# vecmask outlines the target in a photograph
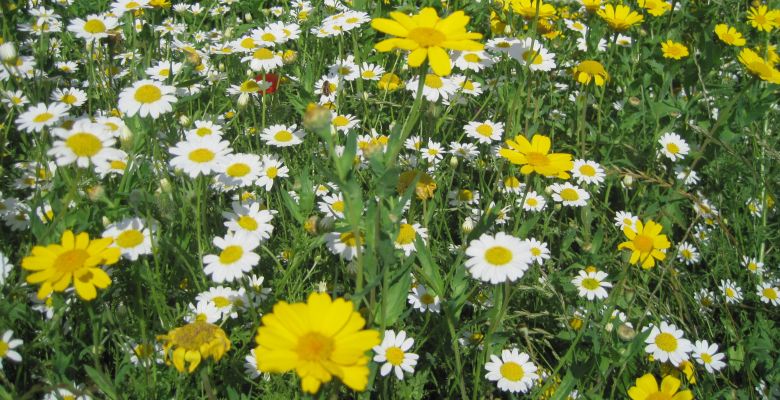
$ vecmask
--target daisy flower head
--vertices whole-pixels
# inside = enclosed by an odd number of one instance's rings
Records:
[[[746,256],[742,256],[742,266],[752,273],[758,275],[762,274],[764,271],[764,263],[759,261],[755,258],[750,257]]]
[[[259,177],[255,183],[258,186],[262,187],[267,191],[271,190],[277,178],[283,178],[288,176],[289,170],[285,165],[284,167],[282,160],[279,159],[272,155],[263,155],[262,160],[262,168]]]
[[[219,326],[200,320],[195,321],[171,330],[165,335],[160,335],[156,338],[163,343],[163,354],[166,361],[170,358],[175,368],[180,372],[193,373],[204,359],[213,358],[215,362],[220,360],[231,347],[231,342],[225,333]]]
[[[175,87],[162,84],[153,80],[141,80],[136,82],[130,87],[123,89],[119,96],[118,109],[129,117],[136,115],[157,119],[161,115],[173,111],[172,103],[178,102],[175,96]]]
[[[367,385],[369,372],[368,363],[370,359],[365,353],[380,343],[379,331],[364,329],[366,321],[354,308],[353,303],[342,298],[333,299],[326,293],[312,293],[308,298],[306,303],[289,303],[281,301],[274,305],[273,312],[262,316],[262,325],[257,329],[255,355],[260,372],[283,373],[294,370],[300,378],[303,391],[307,393],[317,393],[322,383],[330,382],[335,375],[347,386],[355,391],[364,391]]]
[[[48,297],[53,291],[63,292],[73,284],[79,297],[87,301],[95,299],[97,295],[96,288],[104,289],[110,285],[112,279],[98,266],[115,264],[119,260],[121,253],[118,248],[110,247],[112,243],[112,238],[90,239],[86,231],[75,235],[71,230],[67,230],[62,234],[60,243],[33,247],[31,254],[22,260],[22,268],[29,271],[33,271],[26,279],[27,283],[41,285],[38,291],[38,299],[42,300]]]
[[[87,94],[83,90],[76,88],[68,88],[64,89],[56,88],[52,93],[50,97],[51,100],[59,102],[66,105],[69,108],[82,106],[86,102],[87,98]]]
[[[507,281],[514,281],[522,277],[533,261],[530,244],[500,231],[495,235],[483,234],[477,239],[471,241],[466,251],[467,258],[465,265],[473,277],[482,281],[495,284]]]
[[[51,131],[58,140],[54,140],[53,147],[46,153],[56,158],[56,163],[61,166],[75,163],[80,167],[85,168],[118,155],[119,150],[111,147],[115,144],[116,139],[103,125],[95,123],[85,118],[76,121],[70,129],[56,128]]]
[[[291,125],[275,124],[264,129],[260,137],[263,141],[272,146],[281,147],[285,147],[294,146],[302,143],[306,134],[305,131],[298,129],[296,124]]]
[[[261,203],[257,202],[250,202],[246,204],[236,201],[232,203],[232,212],[223,212],[223,216],[227,220],[224,224],[230,232],[241,233],[254,237],[260,241],[264,241],[270,238],[274,228],[271,223],[275,211],[261,209]]]
[[[529,142],[525,136],[521,135],[516,136],[513,140],[507,140],[506,143],[510,148],[502,148],[499,153],[501,157],[508,159],[512,164],[521,165],[521,173],[527,175],[535,172],[547,177],[557,177],[561,179],[568,179],[570,176],[568,172],[573,168],[572,155],[564,153],[550,153],[551,141],[549,137],[541,135],[535,134]]]
[[[684,338],[684,333],[673,324],[662,321],[660,328],[656,326],[653,326],[650,334],[645,341],[646,344],[645,351],[653,356],[656,361],[664,362],[668,361],[674,365],[679,365],[680,363],[689,359],[689,353],[693,350],[693,346],[690,341]]]
[[[380,66],[375,64],[371,64],[364,62],[359,67],[360,78],[365,80],[376,81],[380,80],[385,73],[386,72],[384,68]]]
[[[424,77],[423,91],[423,95],[427,101],[434,102],[438,101],[439,99],[448,100],[458,89],[457,85],[452,79],[434,74],[429,73]],[[419,77],[416,77],[409,80],[406,85],[406,89],[412,92],[412,96],[416,98],[419,85]]]
[[[361,121],[354,116],[349,114],[336,114],[334,113],[331,121],[331,125],[339,132],[347,132],[351,129],[359,127],[360,122]]]
[[[623,226],[623,232],[628,241],[623,242],[618,245],[618,250],[627,249],[632,251],[631,257],[629,261],[632,264],[640,264],[643,269],[648,269],[654,267],[656,260],[663,261],[666,257],[665,252],[671,245],[665,234],[661,234],[663,226],[650,220],[645,223],[637,219],[635,227]]]
[[[152,248],[151,233],[157,229],[154,223],[147,227],[143,220],[139,218],[128,218],[116,223],[109,225],[102,235],[105,238],[112,238],[113,242],[112,246],[120,249],[123,257],[133,261],[137,260],[140,255],[152,254]]]
[[[2,287],[5,283],[12,270],[14,270],[14,266],[6,255],[0,252],[0,287]]]
[[[246,56],[241,59],[242,62],[248,62],[251,69],[258,72],[263,71],[272,71],[279,67],[281,67],[284,63],[281,53],[264,47],[262,47],[254,50],[250,55]]]
[[[550,71],[556,67],[555,58],[555,54],[550,52],[539,42],[531,38],[526,38],[515,44],[508,51],[509,56],[513,58],[520,63],[527,66],[532,71]]]
[[[693,357],[697,362],[705,367],[707,371],[712,374],[723,369],[726,365],[723,360],[725,356],[723,353],[718,353],[719,346],[715,343],[710,344],[705,340],[696,340],[693,351]]]
[[[575,285],[578,290],[578,294],[580,297],[584,297],[591,301],[595,299],[605,299],[608,295],[606,288],[612,287],[612,283],[604,281],[608,276],[607,272],[594,270],[580,270],[578,276],[571,281],[573,285]]]
[[[752,50],[744,47],[740,52],[738,56],[738,60],[747,70],[751,74],[762,80],[777,84],[780,84],[780,71],[774,67],[774,63],[763,58],[759,54]]]
[[[659,143],[662,147],[661,151],[663,155],[673,161],[682,160],[688,153],[690,149],[689,144],[677,134],[673,132],[668,132],[659,139]]]
[[[591,195],[588,192],[581,188],[568,182],[564,182],[563,184],[557,183],[550,185],[549,188],[552,192],[552,197],[554,201],[561,203],[565,206],[579,207],[583,207],[587,205]]]
[[[524,239],[524,243],[528,244],[530,251],[531,256],[534,262],[541,264],[543,264],[545,260],[550,259],[550,252],[547,243],[538,240],[534,238]]]
[[[135,13],[145,8],[149,8],[149,0],[115,0],[111,5],[112,9],[112,13],[120,17],[127,12],[131,12]]]
[[[470,205],[474,205],[479,203],[480,195],[478,191],[474,191],[467,189],[458,189],[448,192],[447,196],[449,200],[448,204],[452,206]]]
[[[486,68],[490,67],[493,63],[492,57],[481,49],[480,51],[462,51],[458,53],[455,62],[455,66],[460,69],[465,71],[468,70],[478,72]]]
[[[419,357],[417,354],[409,352],[414,343],[414,339],[406,336],[406,332],[402,330],[397,333],[392,330],[386,330],[384,336],[383,340],[379,345],[372,347],[375,354],[373,361],[379,363],[383,363],[380,369],[381,376],[387,376],[392,370],[398,380],[404,380],[404,372],[413,373]]]
[[[541,195],[534,191],[531,191],[526,194],[524,202],[522,199],[518,199],[518,205],[522,200],[523,202],[522,206],[525,211],[538,212],[543,211],[546,206],[546,199]]]
[[[108,37],[112,30],[116,29],[118,25],[118,21],[115,17],[93,14],[86,16],[86,19],[78,18],[74,18],[70,23],[68,27],[68,31],[72,32],[79,38],[84,39],[89,42],[101,39]]]
[[[214,324],[219,322],[222,319],[223,315],[222,311],[212,302],[203,300],[205,301],[199,301],[196,306],[191,303],[188,306],[188,313],[184,318],[186,322],[203,321]]]
[[[400,223],[399,232],[394,242],[395,248],[403,251],[408,258],[412,253],[416,251],[415,244],[417,237],[418,237],[425,243],[428,237],[427,229],[422,227],[419,223],[409,224],[405,220]]]
[[[20,107],[25,105],[29,103],[29,98],[20,90],[13,91],[7,90],[2,92],[2,98],[0,101],[9,108],[14,107]]]
[[[495,141],[500,141],[504,131],[504,124],[501,122],[495,122],[488,120],[482,122],[478,121],[470,121],[464,128],[464,130],[468,136],[475,139],[482,144],[490,144]]]
[[[436,295],[431,292],[422,284],[418,283],[411,289],[411,293],[407,296],[408,302],[413,308],[418,310],[421,312],[428,312],[439,313],[441,308],[441,301],[438,295]]]
[[[329,250],[335,255],[337,255],[347,261],[351,260],[356,256],[358,247],[358,239],[352,231],[347,231],[345,232],[330,232],[325,235],[326,244]],[[364,241],[361,234],[360,241],[360,247],[362,250]]]
[[[260,259],[259,255],[252,251],[259,246],[259,240],[254,236],[241,233],[232,233],[228,232],[225,237],[214,237],[213,244],[222,251],[218,254],[211,254],[204,256],[203,261],[205,274],[210,276],[213,281],[218,283],[227,282],[233,282],[241,278],[247,273],[251,271],[253,267],[257,265]]]
[[[602,166],[596,162],[582,159],[578,159],[573,162],[572,174],[577,181],[581,184],[590,184],[599,185],[604,182],[604,179],[606,175]]]
[[[224,190],[228,190],[240,187],[247,187],[253,185],[255,181],[259,176],[261,171],[261,164],[260,157],[254,154],[238,153],[236,154],[229,154],[222,157],[219,162],[215,170],[218,174],[216,178],[217,185]]]
[[[207,175],[219,171],[223,157],[232,151],[229,147],[229,142],[216,135],[201,136],[193,135],[186,140],[178,142],[174,147],[169,148],[169,152],[174,156],[169,162],[171,167],[176,169],[180,169],[191,178],[195,178],[199,175]]]
[[[527,393],[534,385],[539,376],[537,372],[538,367],[531,361],[529,355],[514,348],[503,350],[500,358],[495,355],[490,355],[490,361],[485,364],[485,368],[488,372],[485,376],[488,380],[497,382],[497,386],[500,390],[515,393]]]
[[[765,282],[757,285],[756,293],[760,300],[764,303],[770,304],[774,306],[780,306],[780,288],[775,284]]]
[[[623,32],[644,20],[643,16],[635,11],[631,10],[627,5],[621,5],[613,6],[612,4],[608,4],[597,11],[598,16],[602,18],[615,32]]]
[[[689,390],[678,391],[681,384],[680,380],[672,375],[668,375],[664,377],[661,383],[660,388],[656,379],[650,372],[636,379],[636,385],[629,388],[628,395],[631,400],[651,400],[658,399],[681,400],[693,400],[693,393]]]
[[[687,242],[683,242],[678,246],[677,253],[677,259],[689,265],[694,265],[699,262],[700,258],[700,254],[696,248],[693,244]]]
[[[16,363],[21,362],[22,358],[20,354],[15,350],[24,342],[20,339],[13,339],[13,331],[7,329],[0,338],[0,370],[2,370],[2,363],[3,359],[8,359]]]
[[[482,34],[474,32],[467,32],[466,27],[470,18],[461,11],[457,11],[444,18],[440,19],[435,9],[431,7],[425,7],[416,15],[411,16],[398,12],[390,12],[391,19],[377,18],[372,20],[371,25],[373,29],[396,37],[387,39],[376,44],[374,48],[380,52],[387,52],[397,48],[410,51],[407,64],[411,67],[418,67],[427,59],[434,72],[439,76],[448,76],[451,71],[451,61],[446,49],[466,51],[477,51],[482,50],[484,46],[475,40],[482,39]]]
[[[756,6],[752,6],[748,11],[747,19],[751,26],[759,31],[770,32],[778,26],[777,21],[772,19],[770,14],[773,12],[768,9],[767,5],[760,5]]]
[[[50,127],[58,123],[62,118],[66,116],[69,108],[67,105],[58,102],[50,105],[39,103],[30,107],[17,117],[16,122],[18,129],[29,133],[36,132],[40,132],[46,127]]]
[[[471,143],[463,143],[453,142],[449,144],[450,149],[449,153],[459,159],[463,159],[466,161],[472,161],[480,155],[479,150],[475,144]]]

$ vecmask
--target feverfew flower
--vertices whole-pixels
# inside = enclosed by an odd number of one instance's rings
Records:
[[[406,331],[400,331],[396,334],[393,330],[386,330],[382,343],[378,346],[374,346],[373,350],[376,354],[373,359],[376,363],[383,363],[380,370],[381,376],[387,376],[392,370],[398,380],[403,380],[404,376],[403,372],[413,373],[419,356],[409,352],[414,343],[414,338],[406,338]]]
[[[485,364],[485,369],[489,372],[484,376],[491,381],[496,381],[499,389],[513,393],[527,393],[534,385],[539,376],[536,372],[538,368],[530,361],[530,357],[525,353],[520,353],[518,349],[504,349],[501,354],[501,358],[494,355],[490,355],[490,361]]]

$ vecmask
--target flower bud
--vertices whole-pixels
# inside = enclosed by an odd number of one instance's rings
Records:
[[[0,45],[0,61],[1,61],[7,64],[11,64],[17,57],[17,52],[15,47],[12,42],[7,42]]]
[[[289,49],[285,51],[284,51],[282,55],[283,62],[286,66],[287,65],[294,63],[298,58],[298,53],[294,50]]]
[[[187,127],[190,125],[191,121],[191,119],[186,115],[181,115],[179,118],[179,122],[183,127]]]
[[[125,125],[123,125],[119,133],[120,145],[124,148],[128,149],[132,148],[134,136],[134,134],[130,128]]]
[[[248,23],[249,23],[253,21],[253,18],[251,14],[249,13],[245,13],[244,16],[244,21]]]
[[[246,107],[248,103],[250,98],[248,94],[247,93],[243,93],[239,95],[239,96],[237,104],[239,108],[244,108]]]
[[[624,187],[630,188],[633,185],[634,179],[632,176],[628,175],[624,176],[624,177],[622,182]]]

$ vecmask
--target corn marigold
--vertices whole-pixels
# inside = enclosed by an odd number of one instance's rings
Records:
[[[499,154],[514,164],[521,165],[521,173],[527,175],[535,172],[548,177],[556,177],[567,180],[570,176],[567,171],[570,171],[573,167],[572,155],[564,153],[550,153],[551,141],[549,137],[537,134],[533,136],[530,142],[524,136],[520,135],[516,136],[514,140],[507,140],[506,143],[510,148],[504,148],[500,150]]]
[[[619,244],[618,249],[628,249],[632,251],[631,257],[629,263],[634,264],[641,263],[642,269],[648,269],[655,266],[655,260],[663,261],[666,256],[665,252],[671,245],[665,234],[659,234],[664,227],[649,219],[645,225],[641,220],[636,220],[636,227],[626,226],[622,227],[625,235],[629,240]]]
[[[207,322],[201,317],[192,322],[172,330],[166,335],[161,335],[156,338],[165,342],[163,346],[164,355],[167,363],[169,357],[172,359],[174,366],[178,371],[192,373],[199,365],[203,359],[212,358],[217,362],[231,347],[231,343],[222,329],[218,326]]]

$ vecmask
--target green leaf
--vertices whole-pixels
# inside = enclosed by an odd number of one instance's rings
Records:
[[[114,386],[114,384],[109,377],[105,374],[92,367],[85,365],[84,368],[86,372],[94,382],[107,398],[112,399],[120,399],[123,397],[120,397]]]

